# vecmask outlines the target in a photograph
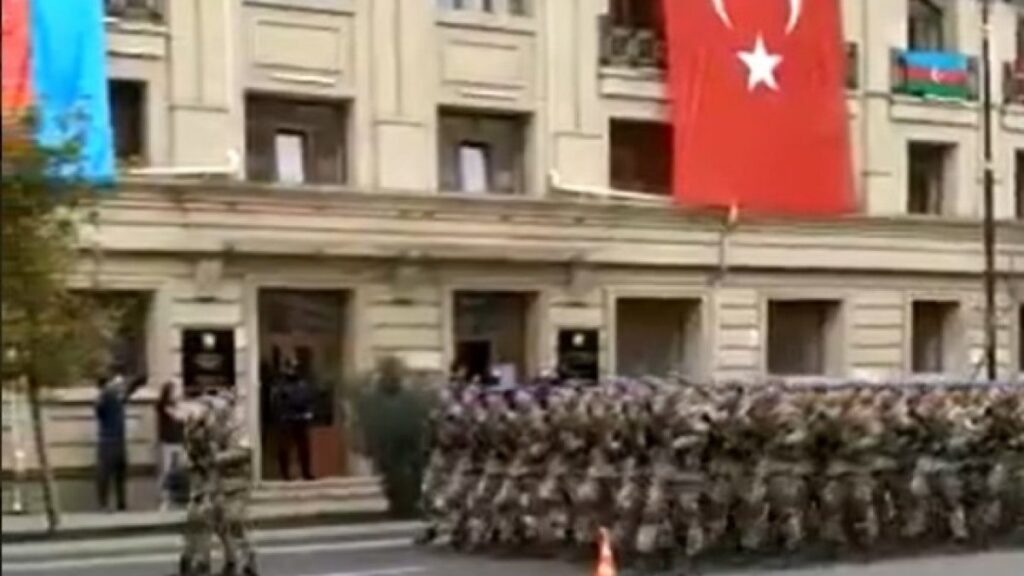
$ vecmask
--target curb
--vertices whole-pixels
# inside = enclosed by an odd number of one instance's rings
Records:
[[[0,538],[1,544],[13,544],[43,542],[50,542],[54,543],[99,538],[169,534],[179,534],[183,525],[182,519],[144,524],[118,525],[99,527],[72,527],[59,529],[56,533],[49,533],[44,530],[29,530],[14,532],[4,532]],[[253,518],[249,524],[257,530],[268,529],[301,528],[329,525],[343,525],[370,524],[397,520],[386,511],[342,511],[340,512],[326,512],[312,515]]]

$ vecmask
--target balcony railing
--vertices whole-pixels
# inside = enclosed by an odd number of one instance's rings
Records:
[[[894,93],[930,98],[973,101],[978,99],[980,83],[979,78],[979,62],[977,57],[967,56],[952,52],[942,53],[934,52],[929,54],[939,55],[940,60],[948,59],[953,60],[963,58],[965,65],[962,69],[942,69],[938,66],[927,68],[915,67],[911,65],[914,57],[923,53],[893,48],[890,52],[891,76],[891,86]]]
[[[159,23],[164,22],[166,13],[166,0],[105,0],[106,16],[126,20]]]
[[[602,16],[599,20],[601,46],[600,55],[601,65],[631,68],[651,68],[660,69],[665,67],[666,61],[664,40],[659,30],[614,24],[609,16]]]
[[[1006,103],[1024,104],[1024,59],[1018,59],[1017,61],[1004,63],[1003,71],[1004,87],[1003,91]]]

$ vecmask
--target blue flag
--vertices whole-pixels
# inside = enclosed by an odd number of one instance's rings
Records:
[[[39,141],[46,146],[61,146],[73,141],[79,145],[79,155],[75,162],[64,170],[64,176],[84,179],[101,184],[112,182],[115,172],[113,137],[110,116],[107,80],[103,0],[30,0],[31,69],[39,123]]]

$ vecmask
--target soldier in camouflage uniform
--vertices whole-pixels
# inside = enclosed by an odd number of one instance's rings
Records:
[[[781,535],[785,550],[794,551],[803,543],[805,536],[805,516],[808,506],[809,479],[811,472],[809,454],[809,437],[803,403],[807,394],[788,394],[774,399],[768,410],[764,424],[766,430],[773,431],[765,440],[768,477],[768,499],[775,526],[775,532]]]
[[[257,576],[255,553],[249,536],[248,514],[251,492],[251,450],[236,416],[236,404],[234,394],[224,389],[213,397],[211,403],[212,420],[214,424],[212,438],[214,444],[215,484],[213,507],[214,528],[223,545],[225,558],[223,576]]]
[[[225,576],[236,576],[240,565],[243,576],[256,576],[254,552],[247,536],[246,519],[249,491],[251,453],[240,439],[239,428],[235,422],[234,400],[230,392],[210,392],[189,402],[190,409],[185,424],[185,442],[190,464],[190,500],[186,517],[184,549],[179,562],[179,575],[184,576],[208,576],[212,570],[211,547],[212,536],[216,533],[224,548],[224,565],[221,573]]]
[[[801,388],[774,385],[704,387],[651,381],[586,389],[556,388],[541,401],[520,395],[513,403],[495,394],[482,402],[471,396],[452,400],[453,430],[436,436],[434,461],[425,496],[436,503],[436,524],[452,527],[454,543],[469,540],[478,545],[502,543],[591,546],[600,526],[612,529],[619,551],[650,557],[684,547],[688,557],[733,543],[757,551],[777,536],[789,552],[821,539],[844,547],[854,543],[869,548],[884,540],[901,543],[931,534],[942,538],[1001,537],[1024,525],[1024,386],[984,387],[838,385],[825,383]]]
[[[666,429],[669,436],[666,440],[672,454],[674,470],[669,476],[670,495],[674,495],[672,506],[672,523],[675,529],[676,540],[682,544],[686,558],[695,558],[707,545],[702,508],[702,486],[705,481],[704,469],[712,416],[710,412],[710,398],[704,391],[689,387],[676,397],[674,402],[669,403],[674,412]]]
[[[179,562],[179,576],[208,576],[211,572],[211,542],[213,531],[212,513],[215,469],[214,454],[212,437],[214,424],[209,411],[198,401],[192,401],[187,405],[190,409],[184,423],[185,448],[189,463],[190,487],[190,494],[183,534],[184,538],[183,550]]]

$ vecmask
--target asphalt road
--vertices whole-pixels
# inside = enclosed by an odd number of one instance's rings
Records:
[[[418,548],[410,545],[408,537],[382,533],[364,538],[353,538],[336,534],[291,533],[263,536],[259,546],[260,573],[264,576],[590,576],[594,570],[594,563],[559,560],[526,560],[482,555],[470,556],[443,550]],[[21,554],[8,545],[3,546],[3,576],[161,576],[175,574],[177,541],[154,541],[151,546],[139,538],[134,546],[108,542],[103,546],[82,545],[72,548],[55,546],[52,552],[44,547]],[[1024,576],[1024,549],[965,555],[938,556],[867,563],[831,564],[785,570],[749,567],[738,570],[716,569],[703,572],[720,576]],[[620,576],[648,576],[653,572],[621,569]],[[679,572],[661,572],[666,575]]]

